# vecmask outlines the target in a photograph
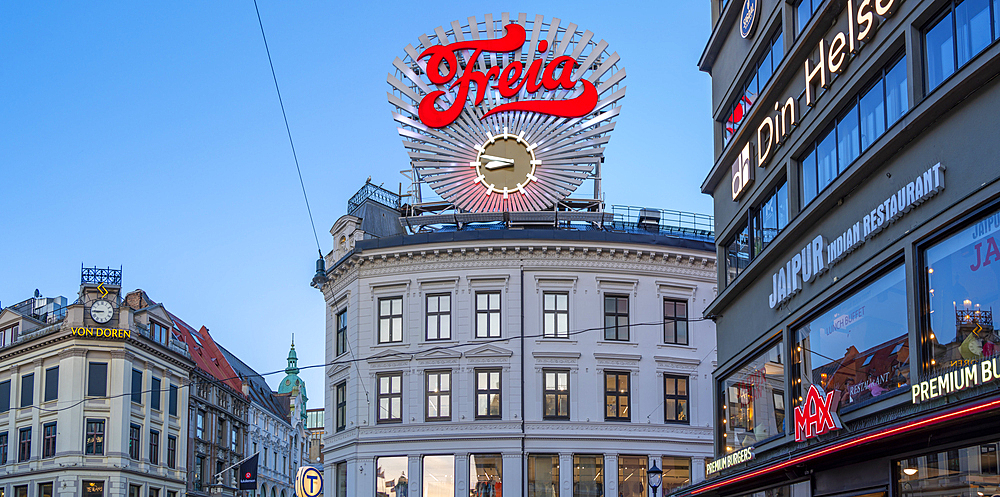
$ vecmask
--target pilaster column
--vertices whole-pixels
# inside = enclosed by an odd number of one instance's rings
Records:
[[[619,475],[618,464],[618,454],[605,454],[605,461],[604,475],[605,479],[605,495],[612,496],[618,495],[618,479]]]
[[[376,469],[374,457],[362,457],[355,460],[348,460],[347,494],[351,496],[371,495],[375,495],[375,477]]]
[[[503,485],[502,489],[504,497],[522,497],[523,485],[524,478],[526,477],[523,472],[521,453],[502,453],[502,479]]]
[[[559,497],[573,497],[573,489],[572,487],[574,475],[573,454],[571,453],[562,452],[558,454],[559,460]]]
[[[455,459],[455,497],[469,497],[470,485],[469,479],[470,473],[470,457],[468,453],[456,454]]]
[[[408,457],[408,497],[422,497],[422,482],[421,459],[421,455],[412,455]]]
[[[705,475],[706,467],[704,458],[700,457],[693,457],[691,467],[691,479],[692,483],[697,483],[702,481],[705,479]]]

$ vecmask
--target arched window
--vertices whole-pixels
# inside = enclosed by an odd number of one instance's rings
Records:
[[[271,497],[277,497],[276,491],[274,487],[272,487],[271,492]]]

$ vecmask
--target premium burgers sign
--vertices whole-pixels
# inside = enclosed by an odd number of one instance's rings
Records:
[[[472,16],[463,24],[457,21],[419,37],[419,46],[407,45],[405,58],[394,60],[395,72],[388,75],[389,101],[394,107],[393,116],[416,174],[446,200],[463,210],[478,212],[531,211],[548,209],[572,193],[591,174],[600,162],[623,97],[625,70],[617,68],[618,53],[607,53],[607,41],[595,41],[593,33],[556,18],[546,20],[539,14],[529,21],[525,13],[513,19],[506,12],[496,19],[489,13],[481,21]]]

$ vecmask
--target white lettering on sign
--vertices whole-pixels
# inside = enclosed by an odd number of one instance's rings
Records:
[[[788,301],[802,289],[802,285],[815,279],[856,249],[914,208],[944,189],[944,166],[937,163],[879,204],[861,219],[850,226],[834,240],[827,242],[821,235],[817,236],[790,259],[772,275],[772,292],[768,298],[769,307],[775,308]]]
[[[706,471],[709,474],[715,473],[733,466],[739,464],[752,460],[754,458],[753,447],[751,446],[731,453],[716,459],[707,464]]]
[[[992,357],[953,371],[947,372],[916,384],[911,387],[911,400],[915,404],[960,391],[978,385],[983,385],[1000,378],[998,358]]]
[[[753,181],[753,170],[750,166],[750,145],[747,143],[741,153],[737,158],[732,167],[732,197],[734,201],[742,194]]]
[[[835,392],[824,393],[822,389],[814,384],[810,388],[803,404],[794,409],[795,440],[800,442],[810,438],[818,436],[828,432],[841,429],[842,425],[838,416],[834,411],[835,405],[833,399]]]

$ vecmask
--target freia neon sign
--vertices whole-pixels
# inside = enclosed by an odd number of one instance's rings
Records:
[[[482,53],[499,53],[514,52],[525,45],[526,37],[525,28],[518,24],[512,23],[505,26],[505,34],[502,38],[465,41],[429,47],[419,55],[418,60],[427,58],[427,78],[436,85],[448,85],[449,90],[458,87],[457,94],[449,107],[439,111],[435,104],[444,102],[445,90],[436,90],[425,95],[419,103],[418,114],[422,123],[433,128],[443,128],[453,123],[462,112],[474,83],[475,87],[474,105],[481,105],[490,82],[503,98],[511,99],[523,91],[533,95],[542,89],[552,91],[561,88],[568,91],[582,85],[582,91],[578,96],[567,99],[523,99],[502,104],[485,113],[480,120],[497,113],[509,111],[523,111],[559,117],[572,118],[585,116],[595,109],[598,102],[598,91],[592,82],[582,78],[573,82],[573,69],[578,65],[574,58],[566,55],[553,58],[543,69],[544,55],[549,49],[549,42],[543,39],[537,43],[537,56],[543,57],[531,62],[526,71],[522,62],[514,60],[502,68],[498,65],[491,67],[484,73],[474,69],[475,63],[467,64],[459,77],[459,65],[456,54],[470,50],[473,54],[465,59],[476,62]]]

